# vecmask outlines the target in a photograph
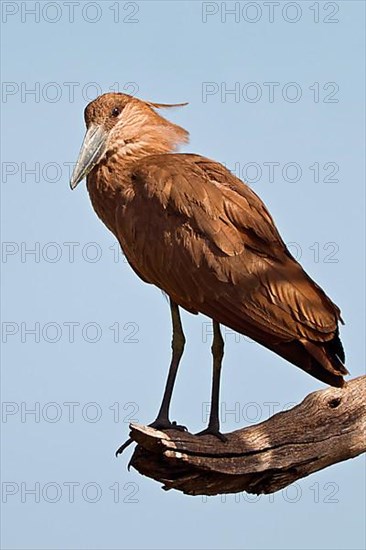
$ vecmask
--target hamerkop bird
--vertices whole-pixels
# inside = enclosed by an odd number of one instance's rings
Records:
[[[219,163],[195,154],[174,153],[178,145],[188,141],[187,131],[163,118],[157,111],[161,108],[180,106],[147,102],[122,93],[107,93],[92,101],[85,109],[86,134],[71,180],[72,190],[85,176],[92,204],[98,216],[116,237],[129,263],[141,279],[160,288],[169,296],[173,329],[171,362],[163,400],[157,418],[151,425],[162,429],[177,426],[169,420],[169,408],[174,384],[185,341],[179,310],[179,306],[194,314],[201,313],[211,318],[213,323],[213,374],[211,408],[208,428],[201,433],[219,435],[219,397],[220,375],[224,344],[220,329],[220,323],[249,337],[325,383],[335,386],[344,385],[343,375],[348,373],[344,365],[345,356],[339,335],[340,310],[305,272],[286,247],[266,207],[254,192]]]

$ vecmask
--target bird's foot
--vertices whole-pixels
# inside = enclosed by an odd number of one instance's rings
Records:
[[[186,426],[181,425],[177,424],[174,420],[173,422],[167,419],[161,419],[157,418],[155,421],[148,425],[148,426],[153,428],[159,430],[173,429],[181,431],[187,431],[187,430]]]
[[[206,429],[194,435],[201,436],[208,435],[212,435],[216,437],[221,441],[225,443],[228,441],[227,437],[220,432],[218,427],[213,427],[208,426]]]
[[[177,424],[174,420],[172,423],[169,419],[161,419],[157,418],[155,421],[148,425],[148,426],[153,428],[159,430],[173,429],[181,431],[188,431],[186,427],[182,425]],[[119,447],[115,453],[116,457],[122,453],[133,441],[130,437]]]

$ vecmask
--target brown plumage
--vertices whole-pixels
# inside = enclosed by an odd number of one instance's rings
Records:
[[[87,185],[95,212],[117,238],[131,266],[144,281],[155,285],[167,293],[172,302],[193,313],[201,313],[251,338],[324,382],[340,387],[344,383],[342,375],[347,374],[343,349],[339,338],[338,323],[341,319],[339,309],[307,274],[292,256],[281,238],[267,209],[255,193],[221,164],[195,154],[178,154],[173,152],[179,144],[187,141],[188,132],[158,115],[156,109],[169,106],[146,102],[124,94],[109,93],[101,96],[87,106],[85,116],[88,131],[71,182],[72,188],[87,175]]]

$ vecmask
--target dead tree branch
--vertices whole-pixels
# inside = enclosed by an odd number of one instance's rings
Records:
[[[131,424],[131,438],[138,444],[135,450],[130,463],[140,473],[161,482],[166,490],[174,488],[190,495],[211,495],[246,491],[257,494],[275,492],[298,480],[326,467],[357,456],[366,450],[365,426],[366,422],[366,375],[349,381],[344,388],[330,388],[312,393],[291,410],[276,414],[264,422],[226,434],[227,442],[222,442],[215,437],[208,435],[199,437],[186,432],[175,430],[159,431],[146,426]]]

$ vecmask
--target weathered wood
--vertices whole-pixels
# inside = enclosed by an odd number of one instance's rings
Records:
[[[211,435],[199,436],[176,430],[159,431],[146,426],[131,424],[131,438],[138,443],[131,460],[130,464],[142,474],[161,482],[166,490],[174,488],[190,495],[212,495],[245,491],[256,494],[276,492],[299,479],[333,464],[355,457],[366,451],[366,375],[349,381],[344,388],[329,388],[309,394],[301,403],[290,410],[276,414],[265,422],[226,434],[227,441],[223,442]]]

